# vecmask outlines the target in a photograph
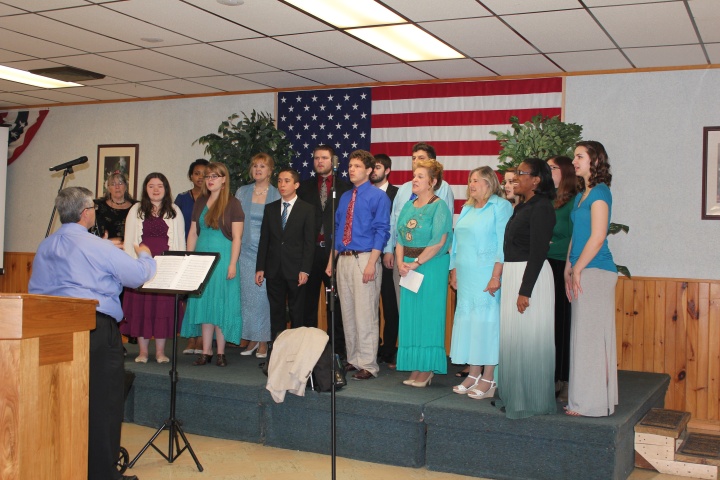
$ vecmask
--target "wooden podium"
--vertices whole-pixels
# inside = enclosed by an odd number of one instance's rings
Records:
[[[0,478],[4,480],[87,479],[89,349],[89,330],[95,329],[96,301],[52,296],[17,294],[0,294],[0,429]]]

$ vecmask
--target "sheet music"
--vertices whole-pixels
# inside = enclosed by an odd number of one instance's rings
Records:
[[[400,278],[400,286],[406,288],[412,292],[417,293],[421,285],[424,278],[424,275],[413,270],[409,270],[406,276]]]
[[[215,260],[215,256],[203,255],[189,255],[185,256],[165,255],[155,257],[157,265],[156,273],[154,277],[143,285],[143,288],[149,289],[194,291],[200,288]]]

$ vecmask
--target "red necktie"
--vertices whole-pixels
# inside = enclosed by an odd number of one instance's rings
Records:
[[[351,242],[352,238],[352,225],[354,209],[357,193],[357,188],[354,188],[351,199],[348,205],[346,216],[344,229],[342,241],[343,245],[347,246]]]

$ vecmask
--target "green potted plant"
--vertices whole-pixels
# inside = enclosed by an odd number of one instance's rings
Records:
[[[272,155],[275,161],[275,175],[280,168],[289,165],[294,154],[290,142],[283,131],[277,129],[271,114],[253,110],[249,116],[234,114],[220,124],[216,133],[211,133],[203,136],[193,142],[206,146],[204,152],[210,156],[210,160],[224,163],[229,170],[231,192],[235,192],[238,187],[251,181],[251,176],[249,171],[251,158],[257,153],[264,152]]]
[[[565,123],[557,117],[546,117],[539,114],[532,117],[530,121],[520,124],[518,117],[512,116],[510,119],[512,130],[505,132],[491,131],[502,146],[499,156],[498,170],[503,171],[519,165],[527,158],[537,158],[546,159],[552,156],[564,155],[572,158],[575,144],[581,140],[582,126],[572,123]]]

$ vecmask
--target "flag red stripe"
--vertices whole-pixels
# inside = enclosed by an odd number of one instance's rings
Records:
[[[482,155],[493,155],[497,156],[500,149],[500,144],[496,140],[478,141],[454,141],[436,142],[431,139],[427,139],[427,142],[431,144],[435,149],[439,158],[443,156]],[[390,156],[411,156],[412,148],[417,142],[412,142],[380,142],[371,144],[371,152],[376,153],[384,153]]]
[[[562,92],[562,78],[554,78],[474,82],[426,84],[401,86],[375,87],[372,91],[372,101],[424,98],[499,95],[510,95],[558,92]]]
[[[474,125],[502,125],[507,124],[510,130],[509,122],[510,116],[517,116],[520,123],[530,121],[533,116],[541,114],[547,117],[561,116],[561,108],[535,108],[537,109],[517,110],[439,112],[425,112],[398,114],[385,114],[371,115],[371,128],[394,128],[424,126],[451,126]]]

